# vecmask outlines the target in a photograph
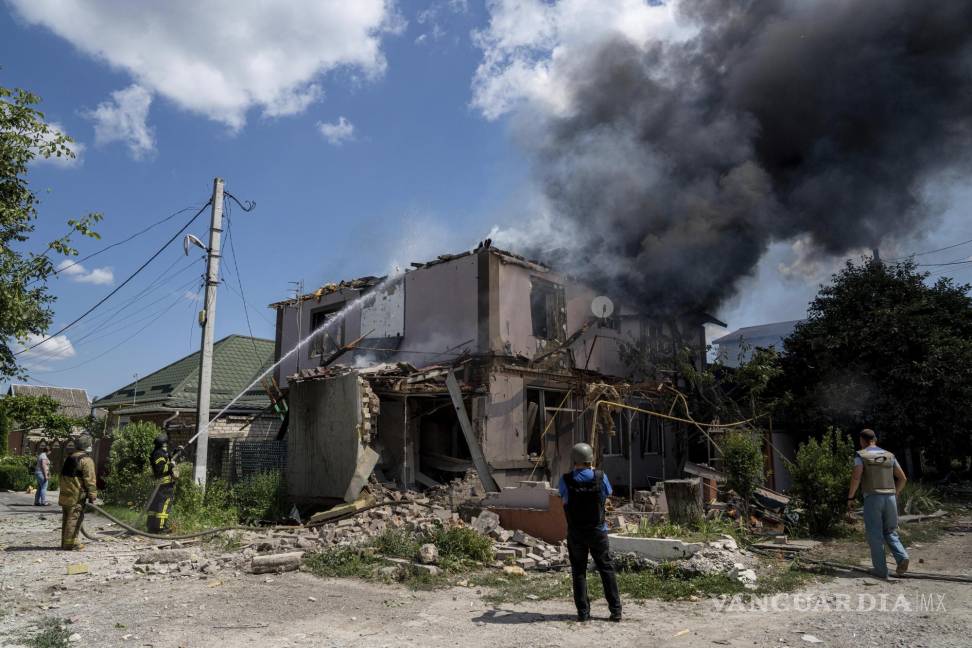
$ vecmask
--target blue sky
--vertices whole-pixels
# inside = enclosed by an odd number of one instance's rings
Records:
[[[0,85],[25,87],[42,96],[45,117],[79,142],[80,158],[72,165],[34,164],[30,181],[43,198],[33,248],[64,232],[66,219],[102,211],[101,241],[78,241],[82,257],[180,209],[205,203],[217,174],[235,196],[258,203],[255,212],[232,211],[232,233],[254,334],[273,338],[273,314],[265,305],[285,297],[292,281],[303,279],[309,290],[325,281],[386,272],[393,266],[473,246],[493,229],[521,225],[535,204],[529,160],[510,124],[529,127],[530,111],[516,111],[518,101],[555,110],[560,97],[539,59],[586,33],[622,25],[654,30],[659,10],[634,0],[618,0],[616,12],[606,16],[600,3],[577,0],[552,8],[540,2],[509,3],[472,0],[366,0],[323,7],[315,17],[302,17],[298,1],[293,16],[269,19],[243,2],[231,3],[213,43],[199,44],[218,11],[206,18],[192,2],[173,1],[140,12],[131,4],[97,0],[76,3],[79,15],[60,15],[61,5],[49,0],[8,0],[0,14]],[[84,388],[100,396],[199,347],[195,294],[204,268],[196,253],[187,260],[175,244],[86,323],[67,331],[67,343],[30,356],[31,378],[39,383]],[[719,314],[733,327],[801,317],[814,288],[840,260],[805,260],[791,241],[774,245],[751,281]],[[184,213],[133,241],[84,263],[84,271],[54,279],[55,329],[77,316],[126,277],[188,218]],[[929,249],[972,235],[961,207],[972,202],[968,189],[948,185],[938,191],[947,204],[942,221],[901,249]],[[247,331],[235,270],[227,248],[218,306],[216,337]],[[188,230],[205,239],[207,219],[202,217]],[[218,83],[208,83],[214,69],[227,71]]]

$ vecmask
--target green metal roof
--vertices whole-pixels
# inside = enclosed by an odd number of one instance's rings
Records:
[[[134,381],[91,404],[95,407],[106,407],[114,409],[136,407],[140,410],[149,407],[154,410],[192,409],[196,407],[200,355],[198,351],[137,380],[137,395]],[[221,408],[248,386],[258,375],[273,363],[275,341],[238,335],[230,335],[215,342],[213,348],[213,369],[211,391],[211,409]],[[260,410],[270,406],[270,400],[259,384],[245,393],[233,406],[233,410]]]

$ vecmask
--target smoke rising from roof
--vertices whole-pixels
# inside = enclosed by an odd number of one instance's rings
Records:
[[[681,0],[673,11],[684,30],[681,37],[637,42],[615,31],[593,48],[573,49],[569,61],[556,61],[570,101],[568,110],[543,116],[539,131],[533,113],[529,140],[538,179],[555,215],[551,226],[562,234],[554,238],[533,237],[531,252],[616,294],[619,290],[645,304],[674,310],[715,309],[751,271],[772,241],[801,238],[815,254],[836,255],[909,237],[938,214],[920,199],[923,186],[948,174],[969,170],[972,147],[972,3],[895,1]]]

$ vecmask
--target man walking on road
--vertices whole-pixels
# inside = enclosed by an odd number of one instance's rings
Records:
[[[571,457],[574,467],[572,471],[563,475],[559,485],[560,494],[563,501],[568,525],[567,545],[572,575],[573,593],[579,621],[590,621],[590,603],[587,587],[588,554],[592,557],[601,578],[610,613],[610,621],[621,622],[622,611],[615,570],[610,554],[605,517],[605,500],[612,492],[609,481],[602,471],[593,469],[594,452],[591,446],[585,443],[578,443],[571,449]]]
[[[50,461],[47,454],[48,448],[46,441],[41,441],[38,447],[38,453],[35,468],[35,477],[38,483],[34,505],[37,506],[48,506],[51,504],[47,500],[47,489],[50,471]]]
[[[89,435],[81,434],[75,443],[75,450],[67,456],[61,471],[59,490],[59,504],[62,508],[62,537],[61,548],[67,550],[80,550],[85,547],[77,541],[83,519],[84,509],[86,502],[94,503],[97,498],[96,471],[94,462],[88,454],[91,450],[92,441]]]
[[[870,549],[873,572],[878,578],[887,578],[888,574],[884,545],[889,547],[897,564],[896,573],[900,578],[909,568],[909,556],[897,533],[898,522],[896,496],[901,493],[907,481],[907,477],[892,453],[878,447],[875,431],[868,429],[860,431],[859,440],[861,450],[857,452],[847,500],[852,503],[859,484],[864,496],[864,520],[867,539]]]

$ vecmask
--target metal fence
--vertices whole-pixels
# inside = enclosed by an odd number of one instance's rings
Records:
[[[287,440],[210,439],[208,453],[209,473],[231,482],[237,482],[251,475],[271,471],[285,472],[287,463]]]

